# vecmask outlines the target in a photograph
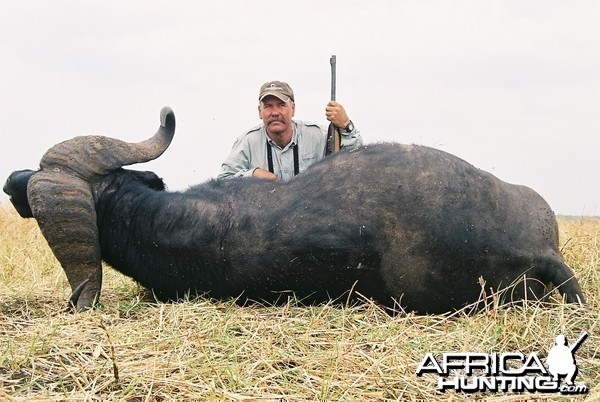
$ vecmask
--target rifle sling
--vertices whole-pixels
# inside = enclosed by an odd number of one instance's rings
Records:
[[[298,146],[296,143],[293,147],[294,165],[294,176],[299,174],[299,153]],[[267,147],[267,151],[268,169],[271,173],[274,173],[273,159],[272,152],[272,148],[268,140],[267,141],[266,145]]]

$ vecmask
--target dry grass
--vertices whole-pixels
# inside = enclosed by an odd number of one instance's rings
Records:
[[[301,307],[291,301],[284,307],[240,307],[233,303],[201,299],[170,304],[153,303],[136,284],[110,269],[106,268],[101,308],[81,314],[65,313],[69,288],[61,268],[49,250],[34,221],[20,219],[10,207],[0,207],[0,399],[17,400],[261,400],[481,400],[565,400],[560,395],[544,394],[436,393],[437,377],[429,373],[420,378],[415,375],[416,367],[427,352],[538,352],[542,358],[552,345],[556,334],[563,333],[572,341],[584,330],[591,335],[576,354],[580,371],[577,381],[586,383],[591,388],[585,399],[600,399],[600,371],[598,313],[600,282],[600,219],[560,220],[562,252],[578,277],[590,304],[588,309],[562,304],[544,306],[534,303],[484,311],[475,315],[467,315],[463,312],[442,316],[418,316],[411,314],[390,317],[372,304],[349,308],[331,306]]]

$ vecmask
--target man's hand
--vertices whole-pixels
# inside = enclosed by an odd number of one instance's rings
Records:
[[[257,168],[253,171],[252,176],[254,178],[264,179],[271,180],[275,180],[275,181],[279,180],[278,176],[275,174],[267,170],[259,168]]]
[[[337,127],[342,129],[346,127],[350,122],[350,120],[343,106],[335,101],[330,101],[326,107],[326,116],[327,120],[334,124]]]

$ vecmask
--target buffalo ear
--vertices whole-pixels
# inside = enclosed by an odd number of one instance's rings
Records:
[[[161,178],[153,172],[149,171],[131,171],[136,177],[139,180],[152,190],[159,191],[164,191],[166,188],[166,186],[162,178]]]
[[[3,187],[3,191],[8,195],[11,202],[21,217],[26,218],[32,218],[33,214],[28,201],[27,192],[27,187],[31,177],[36,173],[36,171],[30,170],[21,170],[12,172],[7,179]]]

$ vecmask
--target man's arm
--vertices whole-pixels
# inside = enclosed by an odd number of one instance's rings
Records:
[[[261,146],[262,142],[257,137],[262,139],[262,136],[258,133],[258,129],[253,129],[248,132],[237,139],[234,144],[229,155],[221,166],[217,179],[222,179],[239,177],[243,177],[247,178],[251,177],[265,179],[278,180],[277,175],[257,166],[256,160],[252,161],[250,156],[254,155],[255,160],[260,151],[257,147]]]
[[[255,178],[271,180],[275,180],[275,181],[279,180],[279,177],[275,174],[267,170],[259,168],[256,168],[252,170],[252,172],[251,177]]]
[[[351,132],[347,132],[341,131],[341,148],[353,149],[357,148],[363,145],[363,140],[361,135],[359,131],[354,126]]]
[[[326,107],[326,118],[338,128],[341,134],[341,147],[354,148],[362,145],[363,141],[359,131],[351,123],[351,128],[349,132],[343,131],[351,122],[343,106],[339,103],[331,100]]]
[[[221,166],[217,179],[220,179],[236,177],[251,177],[254,170],[250,168],[249,149],[249,145],[247,141],[244,141],[244,135],[235,141],[233,145],[230,153]]]

